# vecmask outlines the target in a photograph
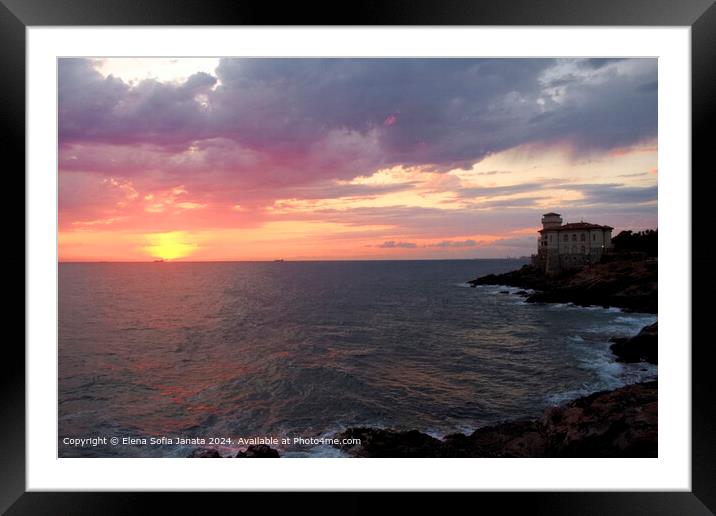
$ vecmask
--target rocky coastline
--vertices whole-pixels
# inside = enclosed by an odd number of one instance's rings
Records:
[[[188,456],[188,458],[280,458],[278,451],[265,444],[261,444],[259,445],[249,445],[246,450],[239,451],[236,455],[223,456],[216,448],[198,448],[192,451]]]
[[[658,365],[658,322],[653,324],[645,327],[635,336],[631,337],[615,337],[610,340],[614,343],[610,347],[611,351],[617,356],[617,360],[623,362],[638,362],[643,361]]]
[[[636,260],[622,259],[591,265],[556,276],[547,276],[539,269],[531,265],[525,265],[521,269],[502,274],[492,274],[472,280],[468,282],[473,288],[479,285],[502,285],[532,290],[536,291],[526,296],[526,302],[571,303],[581,306],[591,306],[618,307],[626,311],[656,314],[658,309],[657,294],[658,265],[656,260]]]
[[[525,265],[520,269],[502,274],[491,274],[467,282],[473,287],[480,285],[507,286],[531,290],[522,290],[514,294],[525,296],[527,302],[546,302],[571,303],[581,306],[590,306],[617,307],[629,312],[637,312],[657,314],[658,308],[658,267],[656,259],[642,259],[618,258],[564,273],[558,276],[547,276],[539,269],[530,265]],[[619,362],[638,362],[642,361],[658,364],[658,322],[643,328],[637,335],[630,337],[612,337],[610,348]]]
[[[472,434],[454,434],[438,439],[416,430],[404,431],[363,427],[350,428],[337,436],[341,438],[359,438],[361,445],[340,447],[348,455],[361,457],[658,457],[658,381],[651,381],[629,385],[613,390],[600,392],[576,399],[562,406],[547,408],[541,418],[516,420],[476,429]],[[527,302],[568,303],[584,306],[618,307],[626,311],[657,314],[657,267],[656,259],[612,259],[612,260],[549,277],[533,266],[527,264],[518,270],[502,274],[492,274],[469,281],[471,286],[485,285],[506,286],[524,289],[515,294],[525,296]],[[627,338],[612,338],[611,350],[617,361],[657,363],[658,327],[656,323],[644,328],[635,336]]]
[[[657,380],[627,386],[611,391],[598,392],[572,401],[562,407],[552,407],[546,410],[541,418],[505,422],[497,425],[479,428],[469,435],[453,434],[441,439],[416,431],[402,431],[361,427],[349,429],[339,434],[339,438],[358,438],[362,444],[340,447],[347,454],[356,457],[522,457],[657,457],[658,449],[657,421],[658,417],[658,397]]]
[[[360,427],[350,428],[334,436],[339,439],[360,439],[360,445],[335,445],[349,456],[397,458],[408,457],[532,457],[658,457],[658,381],[650,381],[629,385],[609,391],[597,392],[545,410],[540,418],[515,420],[479,428],[469,435],[458,433],[439,439],[416,430],[401,430]],[[657,314],[657,260],[613,260],[589,266],[554,277],[547,277],[537,268],[527,265],[518,270],[498,275],[492,274],[469,281],[471,286],[486,285],[508,286],[525,289],[514,294],[525,296],[527,302],[546,302],[571,303],[581,306],[619,307],[626,311]],[[658,363],[658,322],[643,328],[636,336],[612,338],[610,348],[617,361]],[[277,451],[264,445],[250,447],[234,457],[280,457]],[[221,457],[217,450],[197,448],[190,457]]]

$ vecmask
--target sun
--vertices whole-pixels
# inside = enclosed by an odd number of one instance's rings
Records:
[[[183,231],[172,231],[174,232],[156,233],[145,235],[149,245],[143,247],[143,250],[153,257],[165,260],[172,260],[182,258],[189,255],[197,249],[198,245],[189,241],[189,235]]]

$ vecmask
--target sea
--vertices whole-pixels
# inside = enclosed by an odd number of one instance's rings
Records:
[[[539,416],[546,408],[591,393],[657,377],[656,365],[616,363],[609,349],[609,337],[632,335],[657,320],[654,314],[624,313],[621,309],[526,302],[517,288],[494,286],[470,287],[466,282],[479,276],[518,269],[524,262],[516,259],[474,260],[259,262],[59,263],[58,422],[58,457],[185,457],[198,447],[216,448],[223,456],[234,455],[249,443],[269,442],[285,457],[340,457],[344,454],[329,441],[338,431],[358,426],[420,431],[439,437],[513,419]]]

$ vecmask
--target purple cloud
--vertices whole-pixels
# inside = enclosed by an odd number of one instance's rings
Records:
[[[424,247],[435,247],[452,248],[475,247],[478,243],[474,240],[469,239],[465,240],[459,241],[454,241],[446,240],[436,243],[427,245]]]
[[[410,242],[405,242],[387,241],[375,247],[387,249],[394,248],[405,248],[410,249],[417,248],[417,244]]]

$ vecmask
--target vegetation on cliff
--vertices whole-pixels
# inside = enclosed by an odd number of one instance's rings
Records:
[[[636,232],[629,230],[624,230],[611,239],[615,251],[619,253],[628,252],[636,252],[643,253],[648,257],[656,257],[658,254],[658,230],[648,230]]]

